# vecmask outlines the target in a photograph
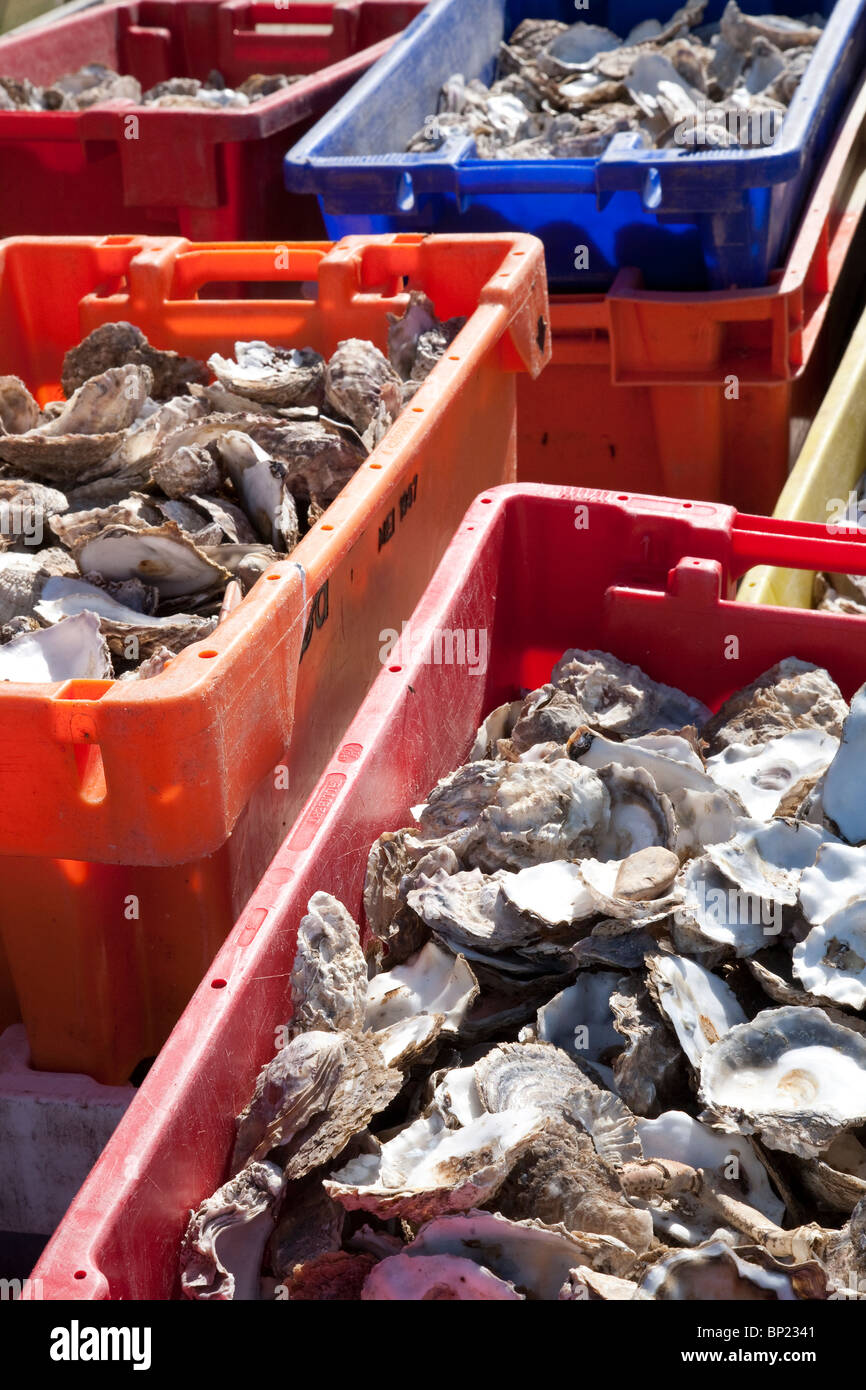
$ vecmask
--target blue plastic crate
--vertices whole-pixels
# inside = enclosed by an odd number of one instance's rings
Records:
[[[763,286],[784,259],[796,222],[866,55],[866,0],[742,0],[743,11],[801,16],[820,11],[831,17],[772,147],[690,153],[683,149],[645,150],[631,133],[616,135],[601,158],[549,161],[484,161],[473,158],[474,141],[460,136],[432,154],[397,153],[436,110],[440,86],[454,72],[491,81],[498,47],[524,18],[587,19],[623,35],[644,18],[670,18],[677,0],[593,0],[591,12],[569,0],[433,0],[388,53],[286,156],[284,171],[288,189],[318,194],[330,235],[409,231],[466,232],[518,229],[538,234],[545,243],[551,287],[564,290],[605,290],[622,267],[638,267],[649,289],[698,290]],[[704,23],[719,19],[726,0],[709,0]],[[588,249],[588,269],[575,269],[578,247]]]

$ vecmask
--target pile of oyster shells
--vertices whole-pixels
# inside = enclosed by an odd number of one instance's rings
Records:
[[[262,341],[236,342],[233,361],[215,353],[204,363],[152,347],[139,329],[124,321],[100,326],[65,356],[61,382],[68,399],[41,407],[17,376],[0,376],[0,680],[28,681],[153,676],[183,647],[205,638],[269,567],[289,553],[373,450],[463,325],[463,318],[440,323],[424,293],[412,291],[404,316],[389,315],[388,358],[368,340],[344,339],[328,361],[312,348],[276,348]]]
[[[492,86],[455,74],[441,88],[438,110],[406,146],[413,153],[437,151],[447,141],[474,139],[476,158],[485,159],[599,158],[614,134],[633,131],[645,147],[726,147],[772,143],[821,34],[825,18],[817,14],[804,21],[773,15],[753,16],[742,12],[735,0],[730,0],[719,23],[701,25],[707,0],[690,0],[667,21],[645,20],[624,37],[595,24],[525,19],[501,47]]]
[[[40,86],[28,80],[0,75],[0,110],[61,111],[84,110],[101,103],[120,101],[162,108],[175,107],[199,107],[205,109],[242,109],[301,80],[302,75],[252,74],[236,88],[228,87],[220,71],[212,70],[205,82],[192,78],[170,78],[144,92],[136,77],[121,74],[101,64],[93,63],[59,77],[48,86]]]
[[[237,1127],[229,1180],[191,1215],[181,1250],[181,1287],[187,1298],[586,1300],[814,1299],[863,1297],[866,1276],[866,686],[847,704],[827,671],[789,657],[728,699],[717,713],[604,652],[569,650],[554,667],[550,683],[488,715],[465,765],[436,784],[410,827],[383,834],[370,851],[363,899],[370,944],[363,953],[356,924],[335,897],[317,892],[299,928],[286,1044],[262,1071]]]

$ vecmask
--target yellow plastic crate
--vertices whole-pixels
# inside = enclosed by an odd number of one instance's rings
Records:
[[[866,312],[860,320],[775,509],[774,516],[784,520],[829,523],[838,515],[838,505],[855,488],[866,467]],[[762,565],[746,573],[737,592],[739,602],[811,609],[814,572]]]

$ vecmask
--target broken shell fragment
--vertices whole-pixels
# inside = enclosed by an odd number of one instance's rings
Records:
[[[0,646],[0,681],[36,682],[81,679],[103,680],[112,678],[112,667],[107,643],[100,633],[99,621],[95,614],[85,611],[76,616],[63,618],[51,627],[37,631],[24,632]]]

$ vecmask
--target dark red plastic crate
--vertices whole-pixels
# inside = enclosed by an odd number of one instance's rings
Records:
[[[46,84],[87,63],[101,63],[139,80],[144,90],[172,76],[204,78],[216,67],[231,86],[254,73],[304,74],[305,79],[243,110],[158,109],[112,102],[80,112],[0,112],[0,236],[23,234],[177,233],[197,241],[321,238],[323,226],[314,196],[289,195],[283,186],[282,159],[288,146],[326,112],[389,47],[401,30],[425,7],[421,0],[294,0],[287,4],[248,3],[244,0],[121,0],[89,9],[34,30],[0,39],[0,74]]]

